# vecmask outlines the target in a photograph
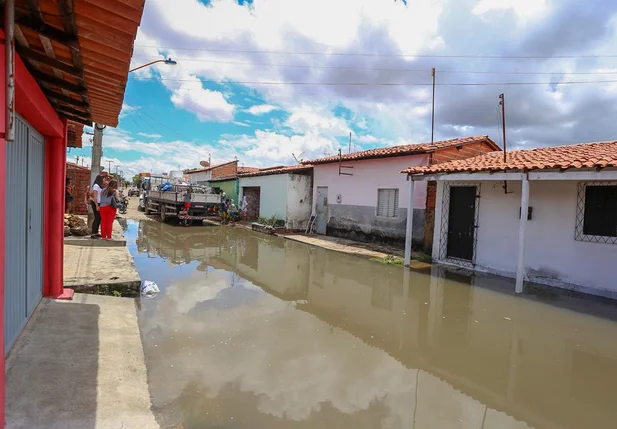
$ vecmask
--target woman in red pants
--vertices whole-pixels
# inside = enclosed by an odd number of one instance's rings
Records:
[[[111,180],[106,188],[101,193],[100,209],[101,223],[101,234],[103,239],[107,240],[111,240],[113,223],[115,219],[117,209],[115,204],[120,200],[118,189],[117,191],[118,183],[116,180]]]

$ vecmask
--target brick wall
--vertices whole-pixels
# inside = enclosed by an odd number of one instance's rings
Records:
[[[227,178],[232,178],[237,177],[237,167],[238,163],[236,160],[235,162],[224,165],[220,167],[214,168],[212,171],[212,179]]]
[[[91,173],[89,169],[71,163],[67,163],[66,172],[66,177],[71,179],[71,183],[73,186],[73,201],[70,205],[70,213],[74,214],[85,215],[87,214],[87,207],[83,203],[86,187],[89,186],[90,176]]]
[[[480,155],[494,151],[493,147],[483,142],[479,142],[455,148],[442,149],[433,153],[429,161],[429,165],[437,164],[454,160],[464,159]],[[436,182],[430,180],[427,184],[427,196],[425,218],[425,230],[424,251],[430,255],[432,251],[435,219],[436,189]]]

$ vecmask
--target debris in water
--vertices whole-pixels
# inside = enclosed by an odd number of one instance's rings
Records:
[[[511,318],[507,317],[504,316],[504,319],[509,321],[513,320]]]
[[[156,283],[152,282],[153,281],[144,280],[142,283],[141,290],[141,295],[147,298],[152,298],[156,296],[160,291],[160,290]]]

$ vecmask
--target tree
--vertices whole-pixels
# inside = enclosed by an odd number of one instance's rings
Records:
[[[133,185],[138,186],[139,186],[139,175],[134,175],[132,179],[132,181]]]

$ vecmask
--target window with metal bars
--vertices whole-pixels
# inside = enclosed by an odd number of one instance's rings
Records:
[[[613,183],[608,183],[597,182],[593,183],[583,183],[579,184],[579,194],[577,212],[577,218],[576,239],[582,241],[588,241],[608,243],[617,243],[617,184]]]
[[[399,189],[378,189],[377,216],[382,217],[398,217],[399,209],[399,205],[398,201],[399,195]]]

